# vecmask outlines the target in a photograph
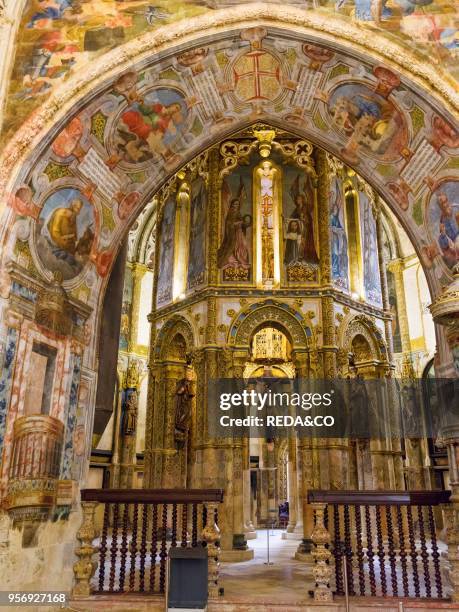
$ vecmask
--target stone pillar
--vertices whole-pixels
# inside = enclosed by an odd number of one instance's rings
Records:
[[[99,534],[95,527],[95,512],[99,502],[82,502],[83,521],[77,535],[80,545],[76,548],[75,553],[78,559],[73,566],[75,581],[75,585],[72,592],[72,597],[76,599],[88,597],[91,595],[91,591],[90,582],[95,573],[98,563],[94,559],[95,554],[100,549],[92,544]]]
[[[459,416],[451,399],[456,399],[458,394],[459,360],[459,263],[454,268],[454,280],[430,306],[435,323],[446,328],[446,337],[453,363],[436,364],[436,368],[441,376],[447,376],[451,379],[451,383],[447,385],[445,380],[440,391],[443,407],[441,436],[447,449],[448,455],[451,494],[450,503],[444,507],[445,522],[447,529],[447,536],[449,568],[449,577],[452,588],[451,599],[459,603]]]
[[[138,344],[138,317],[140,308],[141,296],[141,288],[143,279],[148,270],[146,265],[135,261],[131,266],[132,280],[133,284],[132,291],[132,298],[130,320],[130,329],[128,349],[129,352],[135,351]]]
[[[396,259],[391,261],[387,264],[387,268],[394,276],[394,281],[396,294],[398,315],[402,348],[404,360],[409,360],[410,364],[411,352],[411,346],[405,293],[404,278],[403,274],[404,268],[404,263],[403,259]]]

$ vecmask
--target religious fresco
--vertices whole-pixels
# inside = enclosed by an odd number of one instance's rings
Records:
[[[349,292],[349,265],[348,242],[345,218],[345,210],[342,181],[338,177],[333,177],[330,186],[329,202],[330,206],[329,221],[331,249],[331,265],[332,281],[335,286],[340,289]]]
[[[366,298],[369,302],[382,307],[382,299],[380,275],[379,264],[377,255],[378,251],[376,222],[373,214],[371,201],[365,193],[359,192],[360,231],[361,235],[361,242],[363,266],[363,286]]]
[[[342,134],[348,138],[344,152],[347,158],[353,159],[358,157],[358,153],[373,155],[385,161],[392,161],[399,158],[407,143],[407,130],[402,116],[392,102],[377,93],[364,84],[351,82],[337,87],[331,94],[328,101],[328,110],[331,117],[333,126]]]
[[[176,206],[175,199],[171,196],[167,200],[164,206],[162,213],[160,232],[161,240],[159,247],[159,267],[157,277],[157,306],[163,305],[172,300],[172,285],[174,266],[174,250]]]
[[[206,263],[206,235],[207,237],[206,227],[207,190],[203,179],[199,178],[193,182],[191,190],[189,250],[187,280],[187,289],[192,289],[202,285],[205,279]]]
[[[306,172],[287,166],[284,171],[283,190],[283,229],[284,243],[283,262],[285,269],[285,275],[288,281],[318,281],[318,275],[317,271],[319,260],[318,250],[317,217],[315,191],[311,176]]]
[[[185,101],[185,96],[178,90],[170,88],[156,88],[139,95],[121,114],[117,125],[115,139],[117,152],[124,161],[133,164],[148,161],[160,155],[165,159],[173,157],[173,148],[185,126],[185,121],[188,111]]]
[[[221,238],[217,255],[217,264],[222,273],[222,281],[236,282],[252,280],[253,250],[253,220],[252,177],[250,168],[239,168],[224,179],[221,191],[221,217],[222,221]]]
[[[438,253],[449,268],[453,268],[459,261],[459,181],[445,179],[437,185],[432,192],[428,201],[427,212],[427,222],[429,230],[435,242],[432,244],[433,251]]]
[[[397,295],[396,294],[395,278],[393,272],[386,269],[387,282],[388,288],[388,296],[392,321],[391,321],[393,341],[393,348],[395,353],[402,353],[402,347],[399,319]]]
[[[19,30],[17,51],[12,76],[4,134],[11,135],[15,129],[50,93],[58,85],[100,55],[141,35],[163,26],[217,9],[246,4],[248,0],[157,0],[154,5],[143,0],[29,0],[26,5]],[[456,4],[451,0],[398,0],[375,3],[368,0],[325,0],[318,9],[301,0],[285,0],[284,4],[288,4],[307,11],[317,11],[352,22],[357,21],[362,28],[383,33],[424,57],[428,61],[444,68],[457,78],[459,74],[459,35]],[[280,85],[275,76],[278,67],[274,56],[262,52],[262,59],[273,73],[271,85],[279,90]],[[235,89],[245,100],[253,95],[252,82],[242,76]],[[244,58],[236,68],[236,74],[244,73],[250,58]],[[270,96],[274,90],[269,86]]]
[[[133,278],[132,269],[126,266],[123,290],[120,324],[120,335],[119,346],[120,350],[128,351],[129,346],[129,339],[131,323],[130,319],[133,294]]]
[[[114,253],[124,232],[160,184],[214,138],[227,138],[228,129],[274,118],[314,141],[319,142],[332,154],[353,160],[352,167],[376,188],[399,211],[421,248],[432,256],[429,262],[434,286],[449,272],[438,252],[439,217],[433,225],[429,216],[436,211],[435,186],[459,143],[459,138],[447,115],[443,119],[425,94],[421,99],[414,89],[408,90],[387,67],[363,63],[362,59],[340,56],[308,41],[284,39],[258,26],[242,31],[240,37],[190,49],[174,57],[163,57],[138,69],[132,66],[68,118],[35,164],[31,161],[29,169],[13,187],[7,202],[17,215],[15,259],[32,274],[61,271],[66,289],[70,287],[77,298],[93,304],[102,278],[109,272]],[[254,213],[254,166],[262,162],[254,154],[253,159],[243,159],[224,178],[222,185],[218,258],[221,281],[235,283],[251,283],[261,278],[260,270],[254,270],[254,236],[260,220]],[[318,266],[317,213],[311,209],[311,185],[303,171],[292,164],[283,164],[274,154],[273,159],[283,177],[279,244],[273,246],[280,271],[274,282],[313,283]],[[242,102],[242,88],[235,94],[234,67],[250,55],[253,69],[245,74],[244,91],[266,92],[255,100]],[[64,246],[54,226],[52,236],[48,227],[53,209],[68,209],[59,213],[77,227]],[[253,63],[253,53],[264,50],[279,61],[276,84]],[[337,239],[334,276],[336,286],[346,287],[343,244]],[[355,146],[354,135],[366,115],[371,115],[372,134]],[[341,129],[329,113],[348,100],[350,117],[340,113]],[[157,295],[167,304],[171,291],[163,271],[164,284]],[[199,279],[202,259],[198,252],[189,272]],[[447,166],[451,184],[459,183],[457,166]],[[288,278],[287,267],[308,274]],[[72,210],[71,199],[81,199],[81,203]],[[450,202],[457,203],[456,191],[449,194]],[[172,263],[163,252],[166,264],[172,270]],[[430,213],[422,214],[428,199]],[[393,121],[401,128],[393,133]],[[279,51],[280,43],[286,48],[282,55]],[[187,278],[188,288],[194,280]]]
[[[47,198],[41,210],[35,230],[37,252],[43,266],[47,269],[61,274],[64,280],[72,279],[80,273],[89,259],[95,236],[95,221],[93,205],[89,201],[79,190],[71,188],[59,189]]]

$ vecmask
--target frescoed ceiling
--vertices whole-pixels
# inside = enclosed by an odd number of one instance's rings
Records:
[[[180,20],[200,15],[206,12],[243,4],[250,4],[255,0],[155,0],[154,4],[140,0],[27,0],[19,29],[15,58],[2,133],[3,142],[13,134],[24,121],[52,92],[60,84],[97,57],[118,46],[143,34]],[[458,0],[284,0],[283,4],[289,4],[307,11],[341,18],[345,22],[357,23],[363,30],[383,32],[389,40],[396,40],[421,59],[436,66],[454,82],[459,77],[459,21]]]

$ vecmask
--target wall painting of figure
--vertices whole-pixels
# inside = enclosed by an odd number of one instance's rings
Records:
[[[63,188],[55,192],[47,198],[40,213],[36,227],[36,246],[39,259],[47,270],[61,274],[64,280],[69,280],[77,276],[83,269],[89,258],[95,237],[95,221],[93,205],[78,189],[70,188]]]
[[[308,173],[296,168],[286,167],[283,171],[284,175],[283,186],[283,232],[284,250],[283,254],[284,276],[289,282],[316,282],[318,278],[319,251],[318,246],[316,202],[315,189],[312,183],[312,179]]]
[[[252,168],[244,167],[237,170],[227,177],[223,183],[221,190],[221,218],[222,222],[221,239],[217,255],[218,268],[222,271],[223,281],[236,282],[252,281],[253,234],[252,189]]]
[[[205,278],[206,264],[206,224],[207,192],[205,182],[200,178],[193,182],[191,192],[190,215],[189,257],[188,260],[187,289],[191,289],[204,283]]]
[[[329,220],[331,251],[331,261],[332,281],[335,286],[344,291],[349,292],[350,287],[349,282],[349,261],[347,232],[345,220],[345,210],[342,181],[336,177],[333,177],[330,187],[330,209]]]
[[[386,161],[398,159],[408,140],[408,134],[405,122],[402,115],[391,101],[371,90],[368,86],[361,83],[352,82],[340,85],[331,93],[328,103],[328,108],[332,121],[333,127],[348,138],[345,149],[347,157],[354,157],[357,161],[359,147],[363,154],[369,154]]]
[[[377,306],[382,306],[382,299],[378,252],[376,222],[373,214],[372,205],[367,195],[363,192],[359,192],[359,204],[363,269],[363,283],[366,299],[370,302]]]
[[[174,249],[175,227],[176,205],[175,199],[172,195],[165,203],[162,216],[160,229],[159,264],[157,279],[157,306],[162,306],[169,302],[172,298],[172,283],[174,268]]]
[[[447,180],[441,182],[433,191],[428,202],[427,213],[427,222],[430,233],[435,242],[436,248],[445,263],[449,268],[453,268],[459,261],[459,180]]]
[[[167,160],[171,159],[175,152],[174,148],[185,128],[188,112],[184,94],[175,89],[169,88],[156,88],[143,95],[143,99],[132,102],[129,107],[122,112],[117,126],[116,143],[118,153],[127,163],[134,163],[145,162],[159,156]]]

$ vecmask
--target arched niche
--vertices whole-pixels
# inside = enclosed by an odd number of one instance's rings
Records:
[[[157,335],[156,342],[154,348],[154,355],[155,361],[173,361],[185,363],[191,354],[195,347],[194,335],[193,330],[189,322],[184,318],[180,316],[174,316],[163,325]]]
[[[290,305],[283,302],[271,300],[266,300],[261,302],[253,303],[246,309],[239,313],[232,323],[228,333],[228,345],[237,349],[245,349],[249,351],[252,338],[262,328],[268,326],[278,329],[287,337],[294,352],[307,351],[311,343],[313,332],[311,328],[301,312],[293,309]]]

